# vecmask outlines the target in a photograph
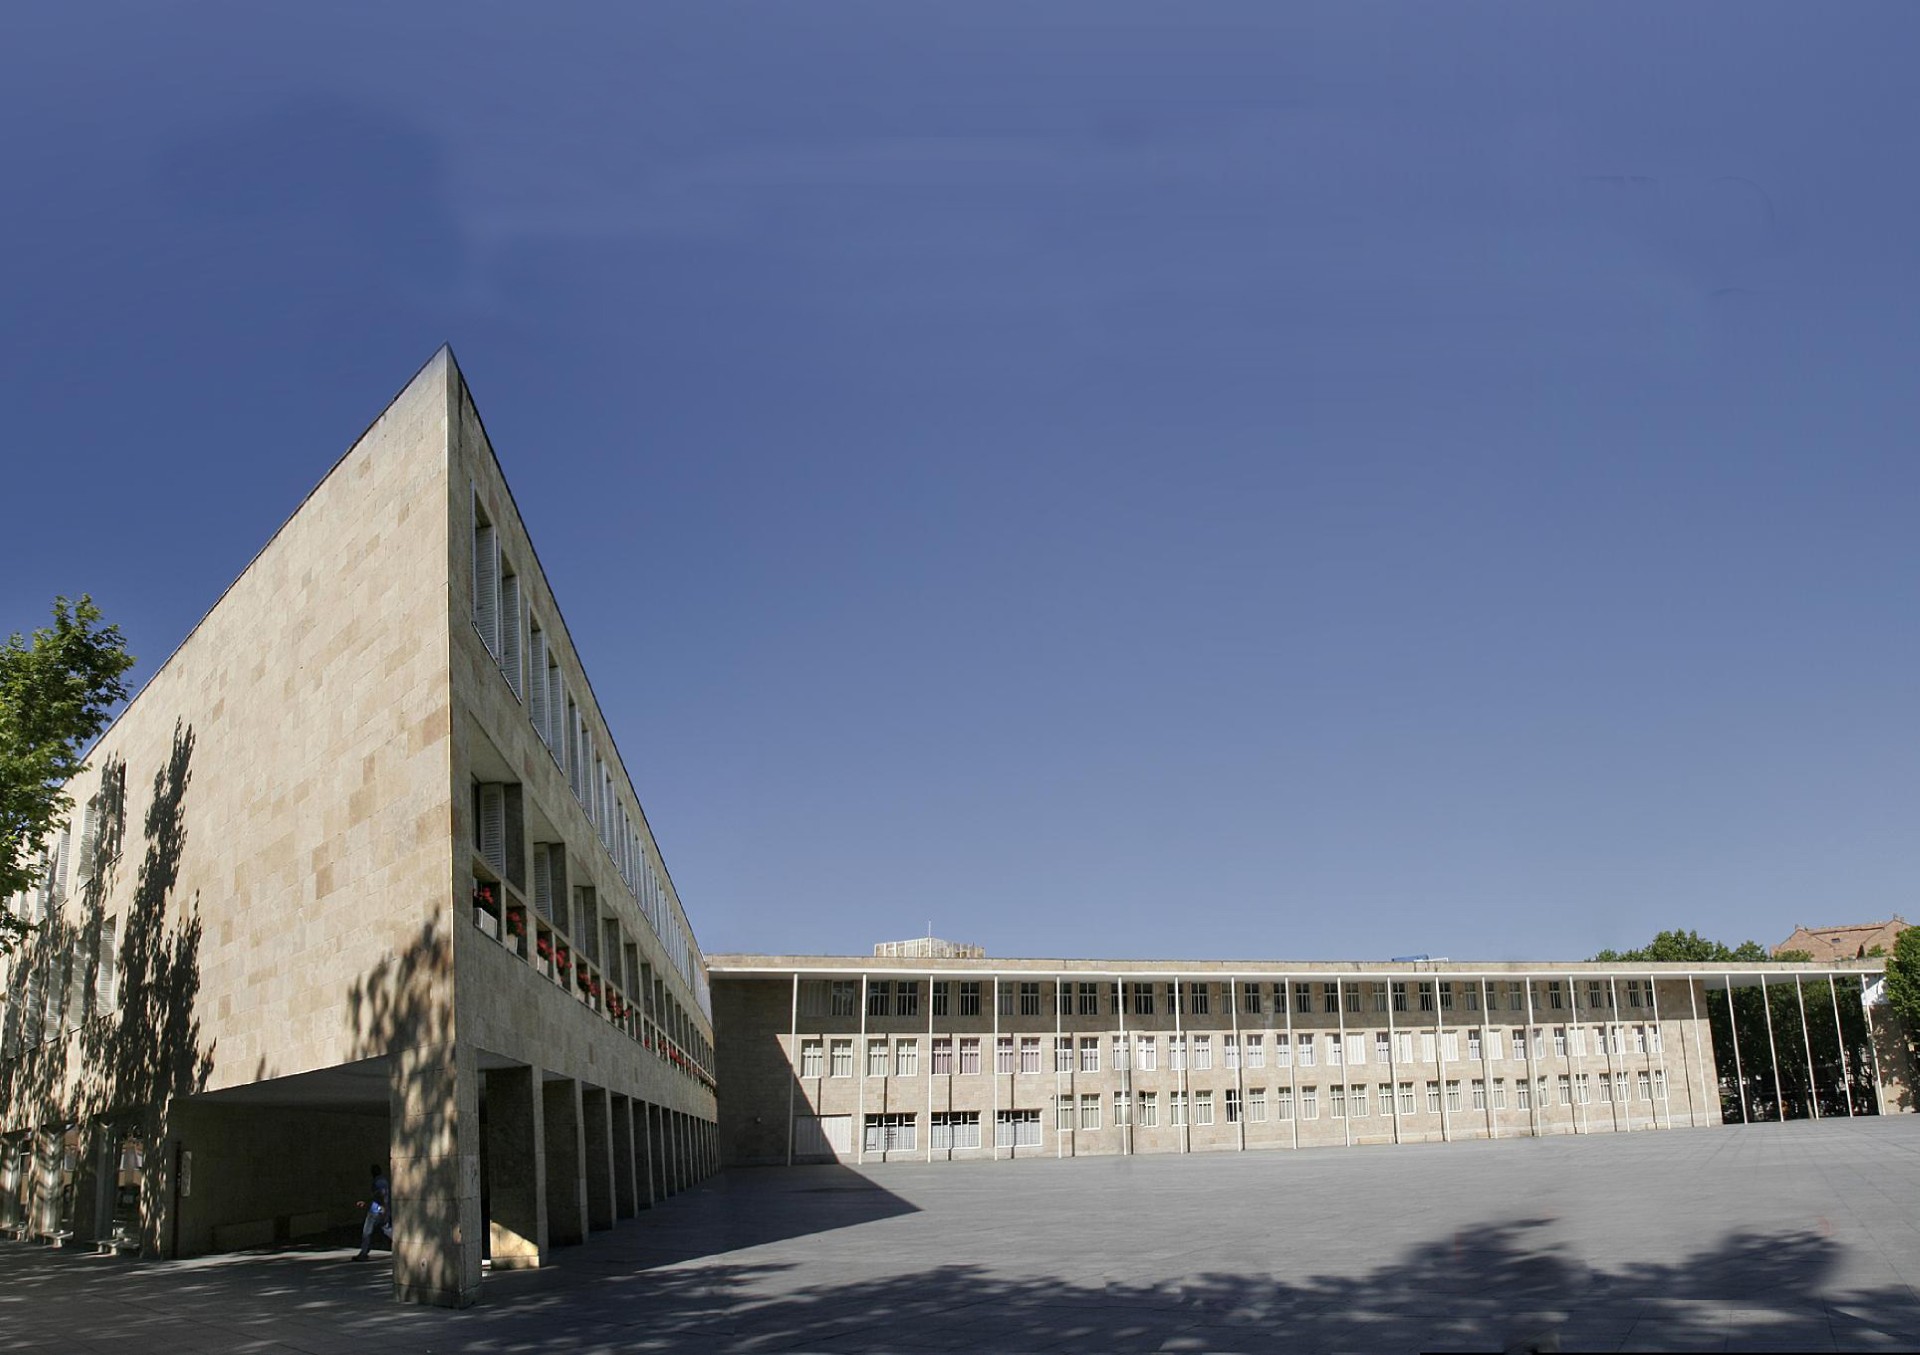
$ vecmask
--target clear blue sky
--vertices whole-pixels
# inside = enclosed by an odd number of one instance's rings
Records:
[[[1920,275],[1919,10],[1912,5],[759,5],[515,6],[14,3],[0,61],[0,409],[5,415],[0,631],[37,625],[52,594],[92,591],[151,672],[348,443],[442,340],[460,357],[705,948],[842,952],[933,928],[1005,955],[1574,958],[1672,926],[1773,943],[1795,925],[1916,915]]]

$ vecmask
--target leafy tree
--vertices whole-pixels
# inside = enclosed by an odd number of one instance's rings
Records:
[[[1604,950],[1592,957],[1598,962],[1709,963],[1713,962],[1766,961],[1771,958],[1759,943],[1748,939],[1733,947],[1701,937],[1697,931],[1670,930],[1659,932],[1647,946],[1627,951]]]
[[[1787,949],[1776,952],[1772,957],[1775,961],[1785,963],[1812,963],[1814,959],[1812,952],[1802,949]]]
[[[45,868],[38,848],[72,805],[62,786],[86,768],[81,754],[106,725],[116,705],[126,698],[123,675],[134,663],[117,626],[105,624],[88,595],[75,602],[61,596],[52,604],[53,625],[37,629],[28,640],[15,632],[0,649],[0,900],[34,886]],[[31,928],[25,920],[0,906],[0,955],[13,951]]]
[[[1888,1003],[1911,1031],[1920,1031],[1920,926],[1906,928],[1898,936],[1886,965],[1886,987]]]

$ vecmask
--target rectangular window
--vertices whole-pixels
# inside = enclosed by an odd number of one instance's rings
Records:
[[[1556,1057],[1566,1057],[1568,1052],[1567,1031],[1565,1027],[1556,1027],[1553,1031],[1553,1052]]]
[[[1073,1098],[1070,1094],[1057,1097],[1055,1101],[1056,1121],[1056,1130],[1063,1132],[1071,1132],[1074,1127],[1074,1105]]]
[[[1100,1066],[1098,1037],[1082,1037],[1079,1046],[1079,1071],[1085,1073],[1098,1072]]]
[[[1241,1048],[1238,1036],[1229,1034],[1223,1037],[1223,1067],[1229,1070],[1237,1070],[1241,1068]]]
[[[1213,1067],[1212,1042],[1210,1035],[1194,1035],[1193,1040],[1193,1070],[1207,1070]]]
[[[1299,1034],[1296,1038],[1296,1051],[1297,1065],[1302,1068],[1315,1066],[1315,1037],[1310,1034]]]
[[[1074,1066],[1073,1043],[1072,1036],[1059,1036],[1054,1039],[1054,1072],[1059,1073],[1070,1073]]]
[[[1525,985],[1521,982],[1513,981],[1507,984],[1507,1008],[1511,1011],[1523,1011],[1527,1009]]]
[[[1130,1113],[1131,1103],[1127,1092],[1123,1090],[1115,1090],[1112,1094],[1112,1114],[1114,1128],[1126,1127],[1131,1121]]]
[[[981,1071],[981,1061],[980,1040],[976,1038],[962,1038],[959,1043],[959,1075],[978,1075]]]
[[[869,1017],[890,1016],[892,1005],[892,986],[890,981],[876,980],[869,982],[868,990],[867,1013]]]
[[[495,529],[487,517],[476,492],[473,502],[472,552],[473,556],[472,620],[490,654],[498,655],[499,557]]]
[[[1300,1119],[1305,1120],[1314,1120],[1318,1118],[1318,1101],[1317,1088],[1311,1086],[1300,1089]]]
[[[1292,1066],[1293,1049],[1292,1044],[1286,1035],[1277,1032],[1274,1041],[1274,1062],[1276,1068],[1287,1068]]]
[[[1201,1015],[1210,1014],[1210,985],[1203,982],[1198,983],[1189,983],[1186,987],[1190,1014]]]
[[[1098,1094],[1089,1093],[1080,1096],[1079,1130],[1101,1130],[1101,1099]]]
[[[1407,1011],[1407,984],[1403,981],[1393,981],[1391,985],[1392,993],[1392,1011],[1403,1013]]]
[[[1398,1083],[1398,1113],[1402,1115],[1412,1115],[1415,1111],[1415,1091],[1413,1082],[1408,1081]]]
[[[868,1114],[865,1121],[865,1152],[885,1153],[915,1150],[917,1118],[914,1114]]]
[[[938,1113],[932,1116],[931,1145],[936,1152],[980,1148],[980,1119],[978,1111]]]
[[[1333,1067],[1344,1066],[1344,1051],[1342,1039],[1336,1034],[1329,1034],[1327,1040],[1328,1066]]]
[[[1349,1087],[1349,1117],[1354,1118],[1366,1118],[1369,1114],[1369,1109],[1367,1088],[1365,1084],[1354,1084]]]
[[[1137,1123],[1138,1127],[1153,1128],[1158,1127],[1157,1094],[1151,1091],[1141,1091],[1137,1098]]]
[[[1247,1104],[1248,1120],[1255,1122],[1265,1122],[1267,1118],[1267,1103],[1265,1088],[1250,1088],[1247,1094]]]
[[[1439,1081],[1429,1079],[1426,1083],[1426,1094],[1427,1110],[1429,1114],[1436,1114],[1441,1112],[1441,1091]]]
[[[890,1064],[887,1042],[883,1039],[873,1039],[868,1042],[867,1065],[866,1076],[871,1077],[885,1077],[889,1074]]]
[[[1097,982],[1081,982],[1078,986],[1078,1014],[1082,1016],[1097,1016],[1099,1012],[1098,987]]]
[[[996,1112],[995,1135],[995,1147],[1039,1147],[1041,1140],[1040,1112],[1036,1110],[1002,1110]]]
[[[1649,1028],[1649,1039],[1650,1049],[1653,1054],[1663,1054],[1661,1027],[1657,1024]]]
[[[951,1037],[937,1037],[932,1042],[932,1052],[931,1065],[932,1073],[937,1076],[950,1076],[954,1073],[953,1044]]]
[[[903,1038],[895,1041],[894,1071],[896,1076],[908,1077],[917,1075],[918,1063],[919,1041],[915,1038]]]
[[[1265,1043],[1264,1036],[1257,1034],[1250,1034],[1245,1037],[1245,1066],[1250,1069],[1260,1069],[1265,1067]]]
[[[1432,1063],[1436,1061],[1436,1044],[1433,1032],[1423,1030],[1420,1034],[1420,1040],[1421,1062],[1426,1063]]]
[[[1481,992],[1479,983],[1463,985],[1463,993],[1465,1008],[1470,1011],[1479,1011],[1481,1006]]]
[[[1073,1015],[1073,984],[1065,982],[1055,984],[1056,1000],[1056,1011],[1059,1016],[1065,1017]]]
[[[1588,1073],[1582,1072],[1576,1075],[1576,1093],[1578,1102],[1583,1105],[1591,1103],[1591,1080]]]
[[[1288,1088],[1275,1088],[1275,1118],[1280,1121],[1290,1121],[1294,1118],[1292,1089]]]
[[[919,1012],[919,986],[917,982],[901,982],[896,985],[896,994],[895,1013],[901,1017],[916,1017]]]
[[[1487,1043],[1487,1057],[1494,1061],[1500,1061],[1504,1058],[1502,1036],[1501,1030],[1495,1029],[1488,1029],[1485,1035]]]
[[[1155,999],[1154,986],[1149,983],[1137,983],[1132,985],[1133,1003],[1133,1011],[1135,1015],[1153,1015],[1155,1010]]]
[[[1245,983],[1242,987],[1241,999],[1243,1012],[1250,1015],[1262,1015],[1262,1004],[1261,985],[1257,983]]]
[[[1236,1124],[1242,1121],[1242,1106],[1238,1090],[1229,1088],[1224,1091],[1225,1122],[1229,1124]]]
[[[1482,1041],[1480,1029],[1473,1029],[1468,1031],[1467,1040],[1467,1057],[1469,1061],[1479,1062],[1482,1058]]]
[[[1563,1106],[1572,1105],[1571,1077],[1567,1074],[1558,1074],[1556,1084],[1558,1103]]]
[[[1181,1127],[1188,1124],[1188,1102],[1186,1092],[1170,1091],[1168,1095],[1170,1114],[1170,1126]]]
[[[1392,1054],[1389,1034],[1385,1032],[1376,1032],[1374,1037],[1375,1053],[1376,1060],[1384,1064],[1390,1062]]]
[[[1547,1006],[1550,1010],[1562,1010],[1565,1005],[1565,997],[1560,980],[1554,980],[1546,983]]]
[[[853,981],[834,981],[831,988],[831,1015],[835,1017],[852,1017],[857,1015],[858,987]]]
[[[949,983],[945,981],[933,981],[931,987],[931,995],[932,1015],[936,1017],[949,1017]]]
[[[1346,1092],[1344,1084],[1335,1084],[1329,1088],[1330,1113],[1332,1118],[1339,1119],[1347,1119]]]
[[[1016,1072],[1014,1038],[1009,1035],[997,1036],[995,1048],[996,1056],[995,1065],[997,1074],[1010,1075]]]
[[[1599,1101],[1604,1104],[1610,1104],[1614,1101],[1612,1083],[1607,1075],[1602,1073],[1599,1078]]]
[[[1476,1110],[1484,1110],[1488,1108],[1485,1080],[1478,1078],[1471,1080],[1472,1108]]]
[[[1413,1038],[1410,1032],[1396,1032],[1397,1041],[1396,1056],[1399,1061],[1410,1063],[1413,1059]]]
[[[801,1077],[806,1078],[819,1078],[822,1074],[823,1052],[822,1042],[816,1039],[802,1041],[801,1052]]]
[[[1497,1110],[1503,1110],[1507,1108],[1507,1085],[1504,1078],[1495,1078],[1492,1086],[1493,1108]]]
[[[1528,1080],[1523,1077],[1515,1081],[1516,1097],[1516,1108],[1523,1110],[1530,1110],[1532,1106],[1531,1086]]]
[[[1019,983],[1020,1016],[1032,1017],[1041,1015],[1041,985],[1037,982],[1024,982]]]
[[[831,1077],[851,1077],[853,1073],[853,1042],[848,1039],[834,1039],[831,1044]]]
[[[1434,984],[1430,981],[1418,983],[1419,1011],[1430,1013],[1435,1010],[1435,1001]]]
[[[1194,1093],[1194,1125],[1199,1126],[1210,1126],[1215,1124],[1213,1095],[1211,1091],[1202,1090]]]
[[[959,986],[959,1016],[977,1016],[981,1014],[981,984],[977,981],[962,981]]]
[[[1661,1069],[1655,1069],[1653,1073],[1654,1092],[1656,1099],[1664,1101],[1667,1095],[1667,1083],[1666,1072]]]
[[[1138,1036],[1136,1042],[1137,1068],[1142,1071],[1156,1071],[1158,1066],[1156,1037],[1148,1035]]]
[[[1310,983],[1295,983],[1295,1008],[1298,1013],[1308,1014],[1312,1013],[1311,987]]]
[[[1441,1036],[1441,1052],[1443,1061],[1454,1062],[1459,1060],[1459,1045],[1457,1032],[1447,1031]]]
[[[1019,1069],[1022,1074],[1038,1074],[1042,1071],[1041,1060],[1041,1046],[1039,1036],[1024,1036],[1020,1038],[1019,1053]]]
[[[1012,986],[1002,983],[995,985],[996,997],[996,1009],[999,1016],[1006,1017],[1012,1017],[1015,1012],[1015,990]]]
[[[1577,1026],[1571,1029],[1571,1053],[1577,1057],[1584,1057],[1587,1052],[1587,1032],[1585,1027]]]
[[[1442,981],[1439,985],[1440,1007],[1441,1011],[1449,1011],[1454,1009],[1454,985],[1449,981]]]
[[[1323,1012],[1330,1014],[1337,1014],[1340,1008],[1339,999],[1339,984],[1335,983],[1322,983]]]
[[[1343,989],[1345,1010],[1350,1014],[1358,1014],[1361,1010],[1361,991],[1358,984],[1345,985]]]
[[[1375,981],[1370,984],[1370,1005],[1373,1012],[1384,1012],[1388,1011],[1387,990],[1387,983]]]

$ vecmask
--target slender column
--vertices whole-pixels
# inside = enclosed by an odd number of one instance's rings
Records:
[[[485,1071],[488,1123],[486,1128],[489,1207],[488,1225],[492,1266],[496,1271],[539,1266],[548,1250],[545,1133],[540,1068],[521,1065]]]
[[[583,1177],[585,1149],[578,1083],[570,1079],[544,1081],[540,1086],[546,1160],[547,1211],[550,1243],[557,1246],[584,1242],[587,1234],[586,1186]]]
[[[1392,1108],[1394,1142],[1398,1144],[1402,1141],[1400,1119],[1400,1100],[1398,1090],[1397,1061],[1397,1028],[1394,1019],[1393,992],[1393,982],[1390,973],[1385,980],[1388,990],[1390,1099]],[[1291,1043],[1291,1021],[1289,1004],[1289,1043]],[[1297,1130],[1294,1143],[1297,1148]]]
[[[786,1133],[786,1165],[793,1166],[795,1125],[795,1099],[802,1068],[797,1030],[797,1016],[800,975],[796,969],[792,982],[789,1048],[792,1075],[789,1081],[789,1100]]]
[[[1631,1132],[1631,1101],[1626,1101],[1623,1109],[1615,1059],[1615,1045],[1619,1041],[1621,1023],[1616,980],[1610,975],[1608,979],[1609,1018],[1603,1025],[1608,1078],[1615,1084],[1610,1090],[1616,1131]],[[1624,1063],[1624,1050],[1620,1052]]]
[[[1294,1126],[1294,1148],[1300,1148],[1300,1050],[1294,1049],[1294,981],[1287,979],[1280,988],[1286,998],[1286,1066],[1292,1077],[1292,1097],[1294,1108],[1288,1117]],[[1400,1117],[1397,1110],[1394,1114],[1394,1142],[1400,1142]]]
[[[1193,1111],[1190,1092],[1189,1070],[1191,1065],[1191,1051],[1187,1048],[1183,1022],[1184,997],[1181,981],[1176,976],[1172,981],[1174,1009],[1176,1020],[1176,1036],[1181,1052],[1181,1062],[1179,1083],[1182,1098],[1181,1153],[1191,1152],[1191,1126]]]
[[[1704,992],[1697,975],[1689,972],[1686,976],[1689,1000],[1689,1021],[1681,1043],[1683,1070],[1688,1078],[1688,1092],[1687,1097],[1690,1127],[1698,1127],[1700,1118],[1699,1101],[1707,1082],[1707,1074],[1700,1042],[1702,1019],[1698,1009],[1698,991]],[[1700,1068],[1699,1083],[1695,1084],[1693,1072],[1687,1067],[1687,1037],[1691,1037],[1693,1049],[1693,1064]],[[1714,1082],[1716,1115],[1719,1111],[1717,1076]]]
[[[1864,1028],[1868,1038],[1870,1054],[1873,1061],[1875,1087],[1876,1115],[1886,1115],[1886,1099],[1884,1082],[1881,1070],[1881,1062],[1878,1056],[1877,1041],[1874,1037],[1872,1011],[1865,1003],[1864,975],[1860,980],[1860,988]]]
[[[1800,976],[1797,972],[1795,978],[1796,997],[1802,1026],[1803,1042],[1809,1079],[1808,1090],[1811,1117],[1816,1120],[1821,1118],[1818,1104],[1817,1081],[1811,1051],[1810,1034],[1808,1030],[1803,988]]]
[[[1725,979],[1731,1036],[1736,1064],[1736,1079],[1738,1084],[1740,1105],[1743,1124],[1752,1123],[1747,1101],[1746,1087],[1738,1042],[1737,1015],[1732,994],[1732,976],[1730,972],[1722,977]]]
[[[1786,1116],[1786,1109],[1779,1079],[1778,1062],[1766,980],[1766,975],[1764,971],[1759,973],[1763,1009],[1768,1035],[1771,1069],[1771,1079],[1774,1086],[1776,1101],[1776,1108],[1779,1120],[1784,1123]]]
[[[990,1076],[990,1081],[994,1127],[992,1160],[998,1160],[998,1136],[997,1132],[1000,1086],[1000,1077],[997,1066],[998,1044],[998,1000],[999,980],[997,975],[993,978],[989,997],[992,1007],[990,1048],[987,1052],[986,1068]],[[1017,1149],[1011,1141],[1015,1136],[1015,1129],[1010,1125],[1009,1156],[1017,1156]]]
[[[1062,977],[1056,974],[1056,1032],[1053,1059],[1055,1066],[1055,1137],[1057,1159],[1063,1156],[1066,1136],[1060,1129],[1061,1113],[1059,1104],[1061,1095],[1060,1043],[1063,1036],[1065,990]],[[1067,1082],[1071,1086],[1072,1079],[1070,1075]]]
[[[1525,975],[1523,980],[1526,997],[1526,1062],[1529,1090],[1530,1118],[1533,1136],[1541,1137],[1541,1112],[1543,1108],[1537,1103],[1543,1098],[1535,1074],[1535,1060],[1537,1056],[1537,1029],[1535,1025],[1533,1001],[1535,980],[1532,975]]]
[[[1491,1062],[1492,1026],[1493,1009],[1488,981],[1483,974],[1479,980],[1479,990],[1481,998],[1481,1026],[1482,1074],[1489,1139],[1497,1139],[1498,1133],[1494,1081]]]
[[[857,1111],[854,1129],[857,1164],[864,1164],[865,1116],[867,1077],[867,1019],[869,992],[869,975],[863,972],[860,977],[860,1006],[859,1031],[855,1052],[855,1070],[858,1077]]]
[[[926,1161],[931,1163],[933,1159],[934,1077],[933,1067],[934,1039],[933,1008],[933,993],[934,975],[930,971],[927,977],[927,1048],[925,1053],[927,1106],[928,1116],[926,1151]],[[952,1122],[950,1117],[949,1124],[949,1155],[952,1151]],[[948,1104],[951,1108],[951,1096]]]
[[[1435,971],[1431,980],[1432,986],[1435,1018],[1436,1068],[1439,1080],[1440,1108],[1443,1142],[1450,1141],[1450,1120],[1447,1101],[1447,1087],[1443,1013],[1438,972]]]
[[[1130,1155],[1134,1152],[1134,1123],[1137,1111],[1133,1083],[1133,1070],[1135,1054],[1126,1024],[1128,988],[1123,976],[1116,975],[1115,980],[1119,991],[1118,1024],[1125,1061],[1119,1081],[1125,1098],[1126,1109],[1122,1131],[1123,1154]]]
[[[582,1128],[583,1170],[587,1207],[587,1225],[590,1230],[601,1231],[613,1228],[617,1213],[610,1095],[605,1088],[582,1086],[580,1108]]]
[[[1584,1047],[1585,1023],[1579,1019],[1579,995],[1576,980],[1570,971],[1564,976],[1568,987],[1568,1014],[1569,1032],[1566,1060],[1573,1087],[1574,1111],[1580,1133],[1590,1133],[1590,1114],[1587,1101],[1583,1101],[1580,1096],[1581,1086],[1573,1063],[1575,1042],[1572,1037],[1574,1029],[1578,1029],[1582,1037],[1579,1043]],[[1587,1056],[1583,1053],[1580,1057],[1584,1060]]]
[[[1239,1104],[1237,1125],[1239,1151],[1245,1151],[1247,1110],[1244,1086],[1244,1068],[1246,1060],[1246,1051],[1241,1042],[1238,1006],[1240,998],[1239,979],[1235,976],[1228,976],[1227,996],[1232,1020],[1232,1034],[1235,1050],[1235,1078],[1236,1100]]]
[[[1653,1023],[1648,1052],[1648,1062],[1651,1076],[1657,1067],[1659,1085],[1653,1098],[1654,1127],[1659,1128],[1659,1111],[1663,1106],[1666,1111],[1666,1128],[1672,1129],[1673,1121],[1670,1099],[1670,1082],[1664,1060],[1664,1032],[1660,1018],[1656,978],[1649,976],[1648,983],[1653,1015]]]
[[[1854,1118],[1855,1114],[1852,1091],[1849,1060],[1847,1056],[1845,1035],[1841,1025],[1837,999],[1837,977],[1829,972],[1827,979],[1836,1032],[1836,1042],[1840,1057],[1848,1118]]]

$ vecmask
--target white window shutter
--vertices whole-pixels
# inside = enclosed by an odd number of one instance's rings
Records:
[[[499,648],[497,635],[498,605],[498,555],[494,528],[489,524],[479,522],[476,517],[473,540],[474,555],[473,620],[490,652],[497,655]]]
[[[517,696],[523,695],[523,680],[521,662],[521,628],[519,579],[517,575],[508,575],[502,580],[499,662],[510,686]]]
[[[535,843],[533,850],[533,886],[535,911],[538,915],[551,921],[552,917],[553,899],[551,860],[548,845]]]
[[[116,1005],[115,990],[117,976],[116,969],[116,933],[118,918],[106,919],[100,938],[99,960],[96,978],[95,1006],[97,1011],[106,1012],[114,1010]]]
[[[557,660],[548,669],[549,695],[547,741],[563,771],[565,767],[564,741],[560,732],[561,722],[565,709],[564,681]]]
[[[551,740],[547,725],[548,699],[548,686],[545,635],[536,625],[532,625],[528,661],[529,681],[527,695],[529,718],[539,737],[550,746]]]
[[[482,857],[497,874],[505,874],[505,833],[504,786],[498,783],[488,783],[481,786],[480,839]]]

